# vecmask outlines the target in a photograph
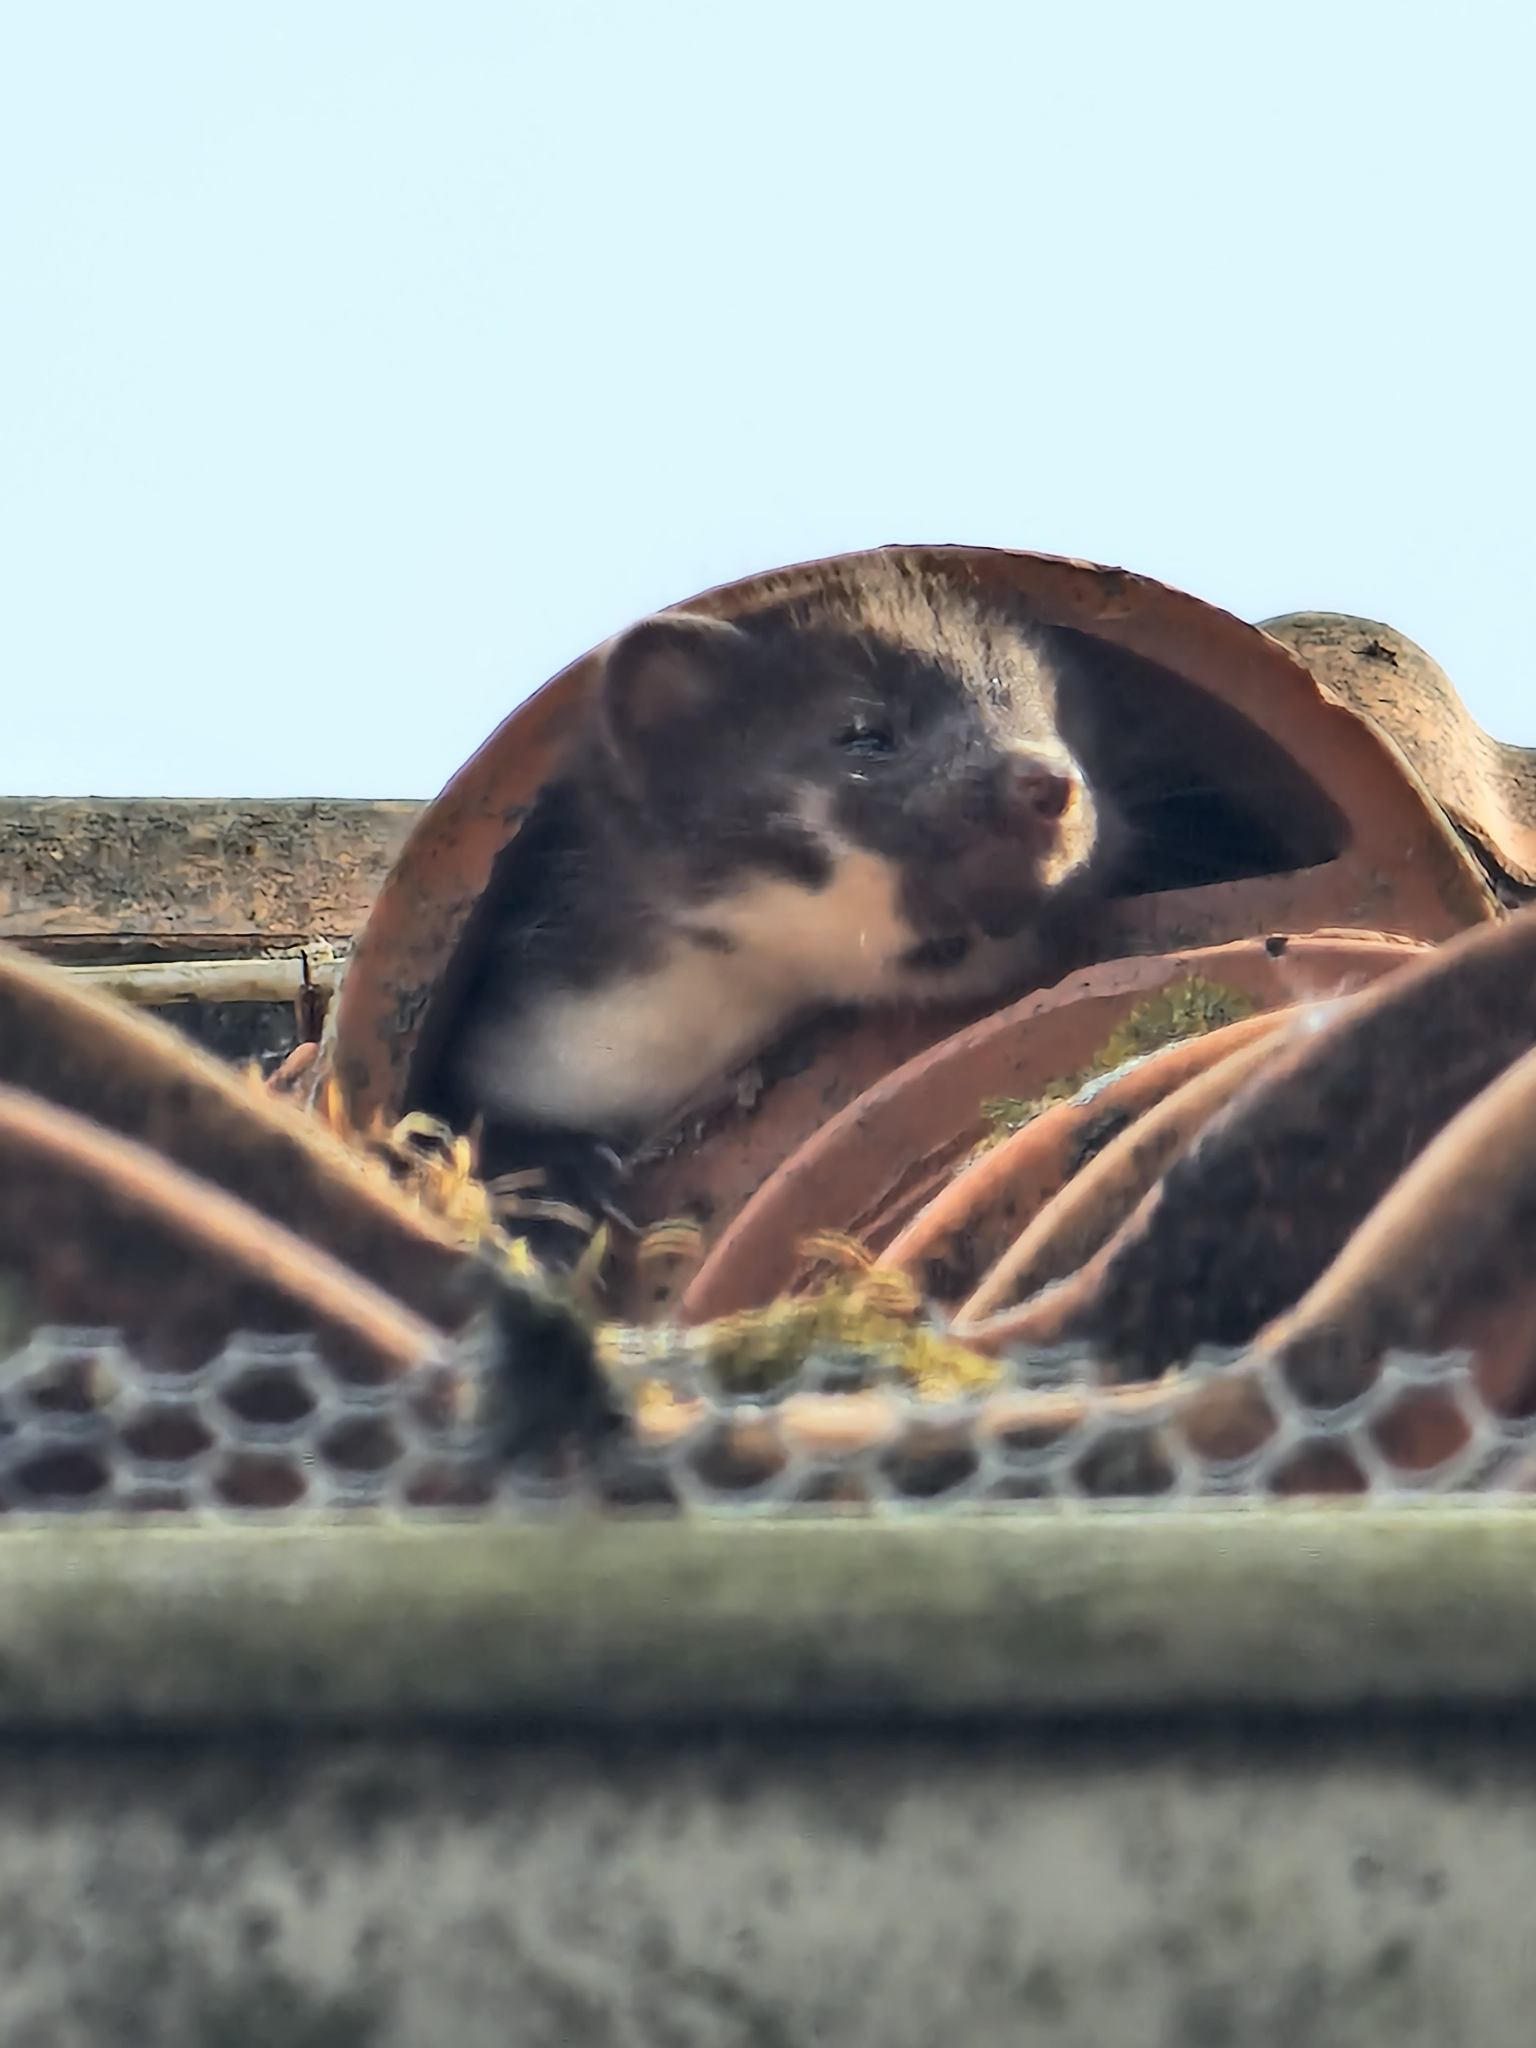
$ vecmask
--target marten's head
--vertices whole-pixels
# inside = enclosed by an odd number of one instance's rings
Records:
[[[598,1133],[619,1143],[663,1124],[690,1095],[773,1041],[794,1016],[826,1008],[992,994],[1054,964],[1071,907],[1098,881],[1103,805],[1062,725],[1080,697],[1054,637],[969,590],[896,559],[872,557],[827,574],[811,593],[770,582],[753,611],[731,622],[679,611],[647,619],[610,643],[583,739],[499,864],[461,952],[462,972],[436,1041],[444,1113],[533,1129]]]
[[[608,652],[598,711],[599,738],[617,797],[671,846],[701,894],[754,867],[821,889],[849,851],[877,855],[899,871],[902,910],[920,937],[974,931],[1006,939],[1037,919],[1044,904],[1091,869],[1101,839],[1101,818],[1085,773],[1062,737],[1058,712],[1059,665],[1043,634],[941,579],[877,557],[835,576],[818,591],[728,623],[689,613],[661,614],[621,635]]]

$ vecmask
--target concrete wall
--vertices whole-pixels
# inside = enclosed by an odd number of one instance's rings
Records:
[[[507,2048],[796,2048],[931,2048],[934,2043],[1064,2043],[1066,2048],[1368,2048],[1528,2042],[1536,2005],[1536,1948],[1525,1926],[1536,1851],[1536,1780],[1523,1742],[1463,1721],[1393,1733],[1334,1724],[1261,1738],[1236,1727],[901,1735],[861,1732],[522,1740],[418,1739],[251,1747],[207,1740],[118,1747],[12,1746],[0,1754],[0,2037],[8,2048]]]
[[[1526,1932],[1536,1849],[1536,1518],[1529,1506],[785,1521],[557,1516],[543,1523],[125,1527],[91,1519],[5,1529],[0,1553],[0,2048],[842,2048],[1065,2044],[1065,2048],[1523,2048],[1536,2034],[1536,1942]]]

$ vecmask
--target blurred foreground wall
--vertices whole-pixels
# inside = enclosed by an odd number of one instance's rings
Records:
[[[1114,2048],[1218,2048],[1218,2044],[1513,2043],[1529,2039],[1536,1971],[1523,1905],[1536,1844],[1536,1785],[1521,1734],[1464,1718],[1392,1728],[1338,1720],[1264,1734],[1228,1722],[1071,1731],[696,1733],[235,1743],[12,1745],[0,1757],[0,1918],[7,1964],[0,2033],[9,2048],[284,2043],[286,2048],[585,2048],[781,2048],[823,2041],[872,2048],[1011,2042]]]

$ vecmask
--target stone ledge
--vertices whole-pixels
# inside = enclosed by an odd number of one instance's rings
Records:
[[[713,1719],[1074,1715],[1229,1705],[1339,1710],[1371,1703],[1510,1702],[1536,1697],[1536,1514],[1480,1501],[1385,1507],[1074,1508],[850,1519],[697,1515],[677,1521],[562,1515],[523,1524],[356,1522],[133,1527],[75,1519],[9,1526],[0,1537],[0,1726],[405,1726],[424,1721],[603,1723]]]

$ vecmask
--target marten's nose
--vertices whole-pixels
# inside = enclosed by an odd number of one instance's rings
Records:
[[[1071,802],[1076,786],[1074,776],[1067,770],[1034,756],[1015,755],[1003,765],[1003,804],[1008,817],[1026,827],[1035,821],[1050,822],[1060,819]]]

